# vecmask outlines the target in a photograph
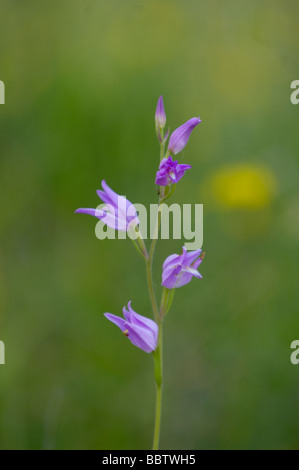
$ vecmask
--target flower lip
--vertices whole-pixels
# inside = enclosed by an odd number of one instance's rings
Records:
[[[185,164],[179,164],[177,160],[173,161],[171,155],[167,158],[163,158],[161,162],[158,170],[156,176],[156,184],[160,186],[167,186],[171,184],[175,184],[181,180],[187,170],[192,168],[191,165]]]

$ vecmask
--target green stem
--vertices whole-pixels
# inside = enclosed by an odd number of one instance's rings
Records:
[[[162,381],[163,371],[163,363],[162,359],[163,355],[163,349],[162,345],[163,341],[163,333],[162,322],[159,322],[159,335],[158,346],[154,353],[154,366],[155,370],[156,392],[156,402],[155,421],[153,443],[153,450],[158,450],[159,448],[160,431],[161,423],[162,397],[162,393],[163,385]]]
[[[160,144],[160,162],[164,157],[165,147],[164,132],[162,129],[161,132],[162,142]]]
[[[159,448],[160,430],[161,418],[162,398],[162,386],[158,387],[157,385],[156,394],[156,407],[155,422],[154,435],[153,446],[153,450],[158,450]]]
[[[147,277],[148,289],[151,303],[154,316],[156,322],[158,323],[159,321],[159,312],[158,308],[155,294],[153,285],[152,274],[152,258],[150,254],[149,257],[146,261],[146,269]]]
[[[156,402],[155,423],[154,430],[153,449],[156,450],[159,448],[159,443],[161,419],[162,395],[162,324],[153,286],[152,273],[152,261],[158,237],[161,218],[161,212],[158,207],[158,216],[153,239],[150,248],[148,258],[146,261],[146,268],[149,294],[155,319],[158,325],[159,331],[159,335],[157,349],[153,352],[154,362],[154,369],[156,385]]]
[[[155,319],[158,324],[160,319],[158,306],[154,290],[152,275],[152,263],[155,249],[158,237],[161,218],[160,204],[159,203],[158,212],[158,216],[154,234],[150,248],[148,257],[146,261],[146,269],[148,286],[149,294]]]
[[[158,307],[155,295],[152,277],[152,263],[155,249],[158,237],[161,220],[161,206],[173,193],[175,189],[175,185],[169,188],[167,193],[163,187],[163,192],[159,187],[159,194],[160,192],[158,211],[157,221],[154,234],[147,259],[146,260],[146,268],[149,294],[155,319],[158,325],[159,330],[159,334],[157,348],[153,353],[154,361],[154,369],[156,385],[156,404],[155,419],[153,443],[153,450],[158,450],[159,448],[160,431],[161,423],[162,399],[162,393],[163,385],[162,381],[163,373],[163,322],[162,315]],[[162,142],[160,142],[160,160],[164,159],[165,146],[164,133],[162,129],[161,136],[162,134]]]

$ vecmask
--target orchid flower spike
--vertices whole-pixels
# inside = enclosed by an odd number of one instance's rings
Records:
[[[158,325],[152,320],[136,313],[131,307],[131,301],[129,301],[127,308],[123,306],[123,313],[124,319],[109,313],[105,313],[104,316],[110,321],[118,326],[126,337],[130,340],[132,344],[141,349],[147,353],[153,352],[156,349],[158,340]]]
[[[183,249],[183,253],[180,255],[174,254],[167,257],[163,265],[162,282],[162,286],[163,286],[169,289],[178,288],[185,285],[191,281],[194,276],[200,279],[203,277],[197,270],[198,266],[202,263],[203,256],[200,257],[202,251],[201,249],[193,251],[188,252],[184,246]]]
[[[189,139],[190,135],[192,131],[202,120],[198,117],[194,117],[179,127],[175,130],[173,132],[170,137],[168,147],[168,153],[178,154],[186,145]]]
[[[171,155],[167,158],[163,158],[160,164],[159,169],[156,175],[156,184],[162,186],[166,186],[177,183],[184,175],[187,170],[193,168],[187,164],[178,164],[178,161],[173,161]]]
[[[103,179],[102,182],[102,186],[103,190],[97,190],[98,195],[105,205],[101,209],[85,208],[76,209],[75,213],[85,213],[96,217],[101,220],[105,224],[115,230],[126,231],[139,225],[139,221],[135,207],[131,202],[127,200],[125,196],[120,196],[111,189]]]

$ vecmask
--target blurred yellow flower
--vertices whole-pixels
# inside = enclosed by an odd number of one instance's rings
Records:
[[[239,164],[219,170],[216,174],[212,176],[211,183],[211,187],[213,198],[220,206],[229,209],[259,209],[268,206],[271,202],[274,196],[276,188],[276,183],[275,176],[269,168],[250,164]]]

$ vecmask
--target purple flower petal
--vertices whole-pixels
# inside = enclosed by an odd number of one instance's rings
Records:
[[[186,170],[191,169],[192,167],[191,165],[183,164],[179,164],[176,169],[177,177],[177,183],[184,175]]]
[[[101,217],[99,217],[103,223],[114,230],[125,231],[127,230],[127,226],[126,221],[120,218],[116,217],[114,213],[105,212],[105,214]]]
[[[104,316],[110,321],[116,325],[124,332],[126,329],[126,321],[121,318],[115,315],[109,313],[105,313]]]
[[[180,255],[174,254],[167,257],[163,264],[163,270],[165,270],[170,267],[172,267],[179,263],[180,259]]]
[[[180,275],[182,270],[182,266],[180,265],[176,265],[176,266],[166,269],[162,274],[162,284],[163,286],[168,288],[169,289],[176,287],[177,280]]]
[[[156,349],[157,343],[153,334],[151,331],[141,327],[137,325],[129,324],[127,326],[128,333],[128,337],[132,344],[141,349],[147,353],[150,353]]]
[[[113,202],[109,196],[102,190],[96,190],[97,194],[103,202],[103,203],[111,205],[113,205]]]
[[[200,258],[196,260],[192,265],[193,268],[196,269],[197,269],[200,264],[201,264],[203,260],[204,259]]]
[[[193,268],[189,268],[184,272],[191,274],[191,275],[196,277],[197,278],[202,279],[202,275],[195,269]]]
[[[183,286],[187,284],[191,281],[193,276],[191,273],[185,272],[182,271],[180,275],[178,276],[174,285],[173,286],[174,288],[178,288]]]
[[[82,213],[94,216],[96,216],[96,209],[90,208],[80,208],[76,210],[75,213]]]
[[[156,177],[155,184],[156,184],[160,186],[167,186],[169,184],[169,180],[168,176],[166,172],[165,171],[163,175],[160,171],[160,173],[158,176],[158,172]]]
[[[101,185],[102,183],[102,188],[103,188],[105,193],[109,198],[111,202],[112,203],[117,206],[118,202],[118,199],[120,196],[110,188],[107,184],[105,180],[102,180]]]
[[[184,264],[188,265],[190,266],[193,261],[194,261],[201,255],[202,251],[201,249],[197,250],[196,250],[188,252],[186,251],[184,262]]]

